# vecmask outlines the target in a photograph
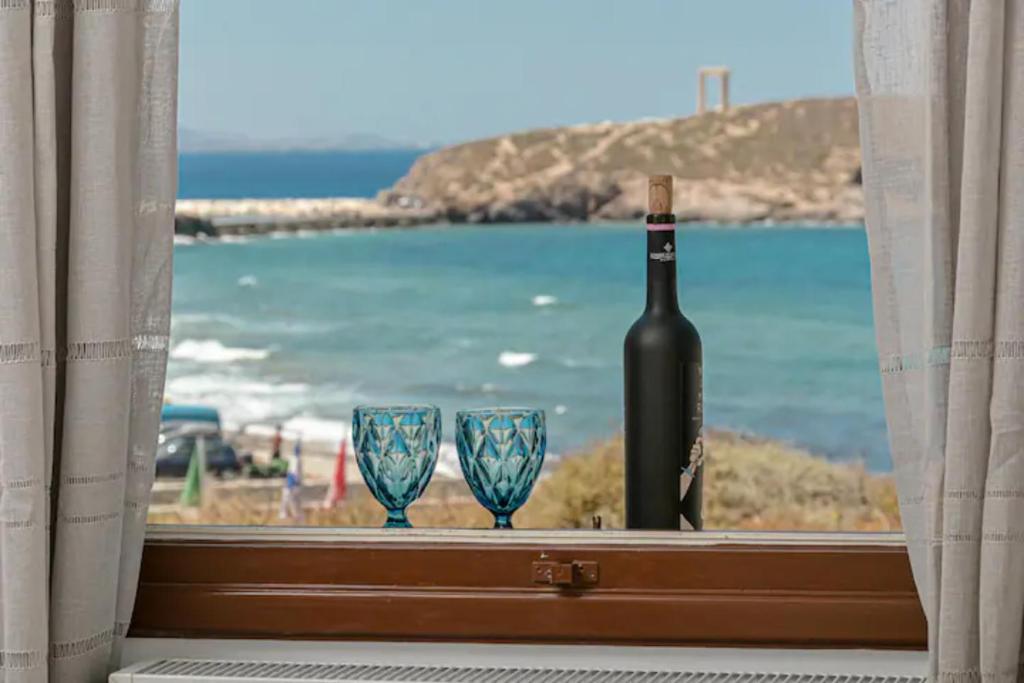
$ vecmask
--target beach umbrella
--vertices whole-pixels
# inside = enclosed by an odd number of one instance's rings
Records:
[[[335,507],[340,501],[344,500],[346,493],[345,462],[347,454],[347,443],[345,438],[342,438],[337,455],[332,479],[323,505],[326,510]]]
[[[188,507],[198,507],[201,502],[201,478],[199,449],[194,447],[190,460],[185,482],[179,501],[180,505]]]

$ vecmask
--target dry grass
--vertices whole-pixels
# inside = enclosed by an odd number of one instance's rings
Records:
[[[835,464],[796,448],[768,440],[719,432],[709,434],[705,442],[708,454],[704,500],[705,527],[709,529],[888,531],[901,528],[893,478],[868,472],[859,464]],[[601,516],[604,528],[620,528],[624,525],[623,448],[621,437],[595,445],[563,462],[538,485],[527,505],[515,515],[514,523],[520,528],[590,528],[593,516]],[[464,484],[434,485],[409,510],[409,518],[416,527],[461,528],[488,528],[493,518],[473,500]],[[149,515],[152,523],[188,523],[248,525],[293,524],[278,520],[276,499],[247,500],[236,497],[212,502],[204,508]],[[384,511],[364,489],[355,489],[342,507],[326,511],[310,508],[305,523],[313,526],[377,527],[384,523]]]

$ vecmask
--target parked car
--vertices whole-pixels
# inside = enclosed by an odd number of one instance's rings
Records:
[[[156,477],[182,477],[186,476],[198,440],[202,438],[205,448],[206,470],[218,476],[242,473],[242,463],[238,457],[234,448],[224,440],[220,430],[208,423],[183,423],[161,430],[156,455]]]

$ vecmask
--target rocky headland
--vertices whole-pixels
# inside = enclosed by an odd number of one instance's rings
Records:
[[[856,101],[852,98],[803,100],[747,106],[676,119],[593,124],[520,133],[457,145],[423,156],[391,190],[381,193],[383,203],[414,203],[439,209],[451,222],[497,222],[634,219],[645,214],[647,197],[646,177],[650,174],[672,174],[675,179],[674,205],[681,220],[739,223],[763,220],[792,221],[858,221],[863,217]]]
[[[407,175],[375,199],[257,200],[183,200],[178,203],[179,229],[202,232],[206,223],[213,234],[352,227],[413,225],[432,222],[471,223],[543,222],[635,220],[646,212],[646,175],[666,172],[676,177],[674,202],[679,220],[736,223],[765,221],[786,222],[849,223],[863,220],[857,110],[854,98],[800,100],[744,106],[682,118],[594,124],[529,131],[455,145],[429,153],[417,160]]]

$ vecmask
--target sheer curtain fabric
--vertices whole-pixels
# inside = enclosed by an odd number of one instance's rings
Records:
[[[162,395],[168,341],[176,146],[177,6],[175,0],[0,0],[0,682],[105,682],[130,619],[135,596]]]
[[[1021,680],[1022,626],[1024,622],[1024,3],[1020,0],[855,0],[855,51],[875,318],[892,454],[914,575],[928,620],[931,675],[939,681],[1008,683]]]

